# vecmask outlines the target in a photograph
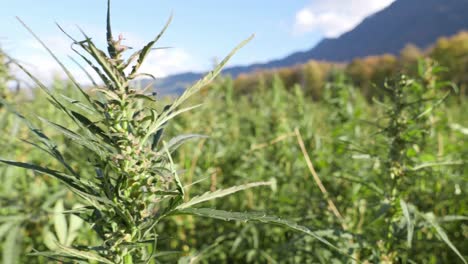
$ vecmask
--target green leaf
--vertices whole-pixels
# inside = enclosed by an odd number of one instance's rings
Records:
[[[230,254],[234,254],[237,250],[240,245],[245,238],[244,237],[247,231],[253,227],[250,225],[245,225],[239,233],[238,231],[238,234],[231,247]]]
[[[162,125],[179,114],[186,111],[193,109],[193,107],[184,109],[183,111],[174,112],[178,107],[190,97],[212,81],[221,71],[235,53],[253,39],[254,35],[252,35],[237,46],[216,66],[214,70],[205,75],[202,79],[186,90],[184,92],[181,96],[174,101],[174,102],[161,118],[158,118],[158,123],[153,126],[149,131],[149,132],[142,141],[141,145],[145,144],[149,137],[158,131]]]
[[[445,166],[450,166],[463,165],[466,163],[463,161],[444,161],[440,162],[425,163],[409,168],[413,171],[416,171],[422,169],[430,167]]]
[[[58,247],[58,241],[56,237],[49,229],[45,229],[42,235],[43,235],[43,241],[47,248],[51,250],[56,250]]]
[[[60,180],[71,187],[77,189],[81,191],[88,191],[82,186],[80,186],[81,182],[77,181],[76,178],[51,169],[46,168],[36,165],[28,163],[19,162],[6,160],[4,159],[0,159],[0,162],[10,165],[22,168],[28,169],[54,177]]]
[[[453,244],[450,240],[448,236],[443,229],[436,221],[435,217],[433,213],[429,213],[425,214],[421,214],[421,215],[436,231],[439,236],[450,248],[463,262],[463,263],[467,264],[467,262],[463,256]]]
[[[73,83],[83,96],[87,99],[90,104],[91,102],[89,95],[85,92],[84,91],[70,72],[65,66],[57,57],[48,47],[28,26],[18,17],[16,17],[17,19],[26,29],[46,50],[60,66],[66,74],[67,76]],[[34,80],[38,80],[35,77]],[[19,64],[18,66],[22,68]],[[27,71],[26,73],[29,75]]]
[[[42,209],[46,211],[48,211],[52,206],[52,204],[55,204],[58,200],[63,198],[68,192],[68,190],[66,189],[61,189],[54,193],[51,193],[51,194],[47,196],[46,200],[42,203],[41,208]]]
[[[185,91],[173,104],[171,110],[175,109],[181,105],[185,101],[194,94],[198,92],[202,88],[208,84],[220,73],[223,68],[239,49],[240,49],[253,39],[254,35],[253,35],[243,41],[232,50],[212,71],[207,74],[200,80],[192,86]]]
[[[125,82],[124,77],[120,71],[111,63],[109,59],[103,51],[97,48],[88,36],[81,30],[81,33],[84,35],[85,39],[84,41],[78,43],[85,51],[89,53],[100,66],[104,72],[107,77],[114,83],[113,88],[120,90],[123,86]]]
[[[68,254],[71,256],[82,258],[89,260],[98,261],[104,263],[113,264],[113,262],[109,261],[109,260],[98,255],[90,252],[81,251],[76,249],[71,248],[62,246],[59,245],[59,249],[64,253]]]
[[[290,221],[281,219],[277,217],[272,216],[268,216],[264,214],[260,213],[244,212],[246,213],[238,212],[231,212],[213,209],[205,208],[185,208],[187,209],[178,210],[173,213],[173,215],[184,214],[194,215],[216,219],[226,221],[236,221],[247,222],[252,221],[276,225],[288,228],[305,234],[315,238],[319,241],[340,253],[350,257],[348,254],[342,251],[320,235],[320,232],[312,231],[306,227],[302,226]]]
[[[46,151],[46,150],[38,146],[37,147],[42,150],[45,151],[51,155],[57,160],[71,173],[76,177],[79,178],[79,176],[65,161],[62,155],[58,149],[55,143],[50,140],[42,131],[34,126],[31,122],[18,112],[10,105],[6,102],[0,97],[0,103],[2,103],[6,106],[8,110],[17,116],[22,122],[26,124],[29,129],[50,151]]]
[[[137,94],[131,94],[127,97],[129,98],[133,98],[145,100],[151,102],[156,102],[156,99],[153,97],[140,93],[135,93]]]
[[[132,62],[138,55],[138,60],[136,64],[134,65],[132,70],[128,78],[130,79],[134,78],[136,74],[143,63],[146,57],[151,50],[151,49],[154,45],[163,35],[169,26],[173,18],[173,15],[171,15],[163,28],[160,33],[156,36],[154,40],[150,42],[144,47],[142,49],[131,56],[130,57],[127,63],[127,66],[132,63]]]
[[[14,222],[8,222],[4,223],[4,224],[0,226],[0,240],[9,232],[16,223]]]
[[[456,123],[451,123],[450,126],[451,129],[459,132],[465,135],[468,135],[468,128]]]
[[[75,105],[76,106],[84,111],[85,111],[90,114],[95,114],[97,113],[95,109],[83,103],[78,100],[71,98],[62,94],[59,94],[60,98],[61,97],[71,104]]]
[[[79,250],[72,248],[67,247],[60,245],[58,245],[57,250],[56,250],[52,252],[49,251],[45,252],[36,252],[29,255],[34,256],[41,256],[49,258],[59,258],[59,257],[71,259],[75,260],[79,260],[80,262],[84,260],[93,261],[97,261],[101,263],[111,264],[115,264],[113,262],[105,258],[93,253]]]
[[[20,222],[25,220],[29,218],[29,216],[27,215],[9,215],[7,216],[0,216],[0,223],[5,222]]]
[[[170,153],[165,142],[163,142],[164,144],[164,148],[170,162],[172,173],[173,176],[174,174],[174,177],[176,184],[178,192],[179,192],[180,198],[183,198],[185,194],[185,192],[183,186],[181,182],[174,164]]]
[[[97,83],[88,71],[76,60],[73,57],[69,56],[68,56],[81,70],[87,77],[90,81],[93,87],[98,87],[99,85]]]
[[[81,218],[74,214],[69,215],[69,226],[67,238],[67,242],[64,245],[71,246],[74,240],[78,234],[78,232],[83,225],[84,221]],[[83,207],[83,205],[77,204],[73,205],[73,210],[75,210]]]
[[[117,56],[117,52],[113,44],[113,39],[111,23],[110,5],[111,1],[109,0],[107,2],[107,11],[106,30],[106,36],[108,44],[108,48],[109,56],[112,58],[116,58]]]
[[[90,60],[78,51],[72,46],[72,48],[71,49],[87,63],[96,73],[101,79],[105,85],[109,87],[109,86],[113,85],[111,83],[104,73],[102,73],[101,69],[93,64],[91,60]],[[79,46],[85,50],[87,50],[87,49],[84,45],[84,44],[75,40],[62,29],[60,25],[57,24],[61,31],[69,37],[74,41],[74,44],[78,44]],[[98,87],[98,85],[93,86],[96,87]]]
[[[181,145],[185,143],[187,141],[192,139],[201,138],[208,138],[208,137],[203,135],[197,134],[187,134],[185,135],[180,135],[173,138],[169,140],[169,141],[167,144],[167,148],[171,154],[174,150],[175,150]]]
[[[29,253],[28,256],[39,256],[55,261],[52,263],[64,263],[89,264],[90,262],[81,258],[71,256],[67,254],[62,253],[55,251],[48,251],[38,252],[34,250],[33,249],[34,253]]]
[[[412,241],[413,237],[414,229],[414,223],[411,218],[408,206],[406,202],[402,199],[400,199],[400,205],[404,216],[406,220],[407,232],[407,239],[408,247],[411,248]]]
[[[200,251],[196,253],[191,256],[186,256],[179,259],[178,264],[195,264],[202,260],[203,258],[209,256],[207,255],[213,254],[213,249],[214,249],[226,239],[223,237],[218,237],[214,243],[204,248]]]
[[[448,216],[438,217],[437,220],[439,222],[444,222],[461,221],[468,221],[468,216],[456,215],[446,215]]]
[[[93,194],[99,193],[99,192],[86,184],[69,175],[53,170],[45,168],[32,164],[28,163],[18,162],[1,159],[0,158],[0,162],[10,165],[22,168],[33,170],[37,172],[51,176],[59,180],[67,186],[72,191],[96,206],[97,206],[96,202],[100,202],[104,204],[112,205],[116,208],[112,202],[108,199],[104,197],[100,197]]]
[[[63,199],[59,199],[55,205],[54,210],[54,224],[55,232],[57,236],[60,243],[65,245],[67,241],[68,227],[65,214],[63,213],[64,211]]]
[[[173,112],[169,110],[162,113],[158,118],[155,123],[155,124],[152,125],[147,134],[143,139],[141,143],[141,145],[145,144],[148,139],[151,135],[153,135],[162,129],[168,121],[183,113],[194,109],[201,106],[201,104],[200,104],[193,106],[184,108]]]
[[[195,205],[201,203],[212,200],[230,195],[235,193],[241,191],[252,188],[262,186],[272,186],[274,182],[271,181],[267,182],[257,182],[236,186],[225,189],[221,189],[213,192],[207,192],[199,196],[196,196],[189,201],[180,205],[176,207],[176,210],[186,209]]]
[[[103,139],[107,141],[107,142],[111,140],[109,138],[106,134],[102,129],[97,126],[91,121],[86,117],[82,115],[79,113],[72,111],[72,115],[86,128],[91,132],[94,134],[96,134],[100,135]]]
[[[97,144],[97,142],[93,142],[93,141],[86,138],[60,125],[43,118],[39,118],[41,121],[49,125],[58,131],[62,133],[62,134],[78,144],[92,151],[101,157],[106,157],[109,153],[102,149],[102,144]]]
[[[3,257],[2,255],[3,260],[2,264],[15,264],[19,263],[19,258],[21,250],[21,247],[19,242],[20,236],[20,226],[16,225],[12,228],[11,228],[3,244],[2,250],[3,252]]]

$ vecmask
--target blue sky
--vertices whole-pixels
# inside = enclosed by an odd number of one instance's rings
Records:
[[[215,58],[221,58],[234,46],[252,33],[256,33],[256,38],[235,56],[229,65],[239,65],[266,61],[285,56],[293,52],[311,48],[324,37],[335,37],[355,26],[366,16],[387,6],[394,0],[300,0],[292,1],[270,0],[242,0],[230,1],[208,0],[137,0],[129,1],[115,0],[111,3],[114,34],[122,33],[130,46],[138,47],[153,38],[159,31],[171,13],[175,14],[173,22],[159,45],[175,47],[168,50],[155,51],[145,66],[144,70],[160,76],[191,70],[202,71],[210,69]],[[103,45],[105,21],[106,1],[102,0],[14,0],[2,5],[0,12],[0,45],[9,54],[19,59],[44,78],[59,70],[56,66],[20,24],[16,21],[15,16],[19,16],[62,58],[67,61],[66,55],[72,54],[69,50],[69,42],[53,23],[58,22],[74,35],[79,37],[76,24]]]

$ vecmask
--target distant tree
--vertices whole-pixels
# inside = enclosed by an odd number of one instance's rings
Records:
[[[409,63],[413,63],[424,56],[424,54],[422,50],[420,48],[413,44],[408,44],[401,50],[400,55],[400,60],[401,58],[403,64]]]
[[[297,67],[286,68],[282,68],[277,70],[277,73],[283,82],[286,88],[292,88],[295,84],[299,84],[301,81],[301,76],[300,67],[295,66]]]
[[[355,59],[347,66],[345,72],[351,79],[355,85],[361,89],[361,91],[365,97],[371,96],[371,91],[372,77],[374,70],[372,66],[363,59]]]
[[[468,77],[467,73],[468,71],[468,32],[460,32],[460,33],[450,38],[443,38],[439,39],[430,52],[429,55],[441,65],[449,69],[445,72],[444,78],[449,79],[456,83],[460,87],[461,91],[460,94],[463,95],[467,93]]]
[[[372,82],[378,85],[382,85],[388,78],[392,78],[396,75],[399,70],[398,59],[393,55],[388,54],[384,54],[384,55],[376,57],[369,57],[370,63],[373,68],[374,72],[372,76]]]
[[[258,86],[259,80],[259,76],[264,74],[260,72],[254,72],[256,73],[246,74],[242,74],[237,77],[234,81],[235,93],[242,94],[248,93],[253,89]]]
[[[460,94],[464,95],[468,93],[468,45],[468,32],[462,32],[450,38],[440,38],[434,46],[425,51],[412,44],[406,45],[401,51],[398,57],[386,54],[355,59],[346,65],[312,60],[302,65],[281,68],[273,70],[263,70],[252,73],[240,75],[234,82],[235,91],[239,93],[248,93],[253,89],[259,89],[259,87],[271,87],[276,73],[281,80],[287,90],[292,90],[297,83],[301,86],[305,94],[317,100],[322,97],[325,84],[333,69],[340,69],[349,77],[352,82],[369,101],[374,96],[382,96],[381,92],[374,89],[375,86],[382,86],[387,79],[391,79],[401,73],[411,76],[418,76],[418,61],[423,58],[428,57],[432,58],[442,66],[449,69],[441,76],[456,83],[462,91]]]
[[[318,99],[322,97],[323,89],[327,74],[327,69],[322,65],[315,61],[310,61],[302,67],[302,79],[301,84],[306,94],[310,94],[314,99]]]
[[[418,47],[416,45],[412,44],[408,44],[401,50],[399,58],[399,66],[405,74],[412,76],[416,75],[417,73],[417,64],[418,60],[419,60],[425,56],[424,52]]]

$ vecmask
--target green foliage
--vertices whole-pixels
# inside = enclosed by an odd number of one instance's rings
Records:
[[[0,48],[0,96],[4,98],[6,97],[7,89],[6,85],[9,78],[9,75],[6,63],[2,50]]]
[[[61,165],[59,169],[23,161],[14,161],[2,158],[0,162],[12,166],[25,169],[57,179],[79,198],[84,205],[67,212],[81,219],[92,227],[99,241],[97,246],[81,245],[72,245],[81,224],[73,217],[68,220],[60,214],[64,208],[62,200],[58,200],[54,208],[53,224],[55,232],[45,229],[44,242],[51,251],[36,252],[32,255],[58,260],[95,261],[106,263],[147,263],[157,258],[159,237],[161,232],[158,228],[159,223],[166,218],[186,214],[201,215],[217,219],[227,220],[214,211],[210,214],[202,210],[191,209],[192,206],[226,196],[241,191],[260,186],[274,186],[274,181],[244,184],[222,190],[212,191],[191,199],[185,194],[185,187],[179,177],[176,166],[170,154],[186,140],[191,139],[194,135],[176,136],[167,143],[163,140],[162,131],[173,118],[196,107],[181,108],[184,102],[215,78],[234,53],[248,42],[252,37],[244,41],[229,54],[215,69],[169,104],[163,107],[163,102],[134,87],[132,80],[141,74],[137,71],[154,45],[168,27],[171,18],[156,38],[126,60],[122,55],[128,48],[121,43],[123,36],[114,41],[110,23],[110,1],[108,1],[107,24],[108,54],[98,49],[90,38],[83,32],[85,40],[79,41],[64,32],[85,54],[75,51],[96,73],[104,85],[95,87],[92,94],[88,94],[76,81],[48,47],[20,20],[25,27],[62,67],[79,93],[79,98],[72,98],[49,89],[19,63],[13,62],[30,77],[46,95],[50,103],[73,125],[70,127],[42,117],[37,118],[46,126],[53,129],[79,149],[75,154],[86,153],[86,161],[81,166],[94,168],[95,175],[86,177],[81,173],[89,170],[73,167],[65,155],[54,141],[28,118],[18,112],[13,105],[2,99],[6,108],[29,128],[37,141],[29,143]],[[254,217],[246,213],[231,213],[239,220],[253,220],[281,225],[302,232],[339,251],[329,242],[306,227],[272,217]],[[12,243],[9,235],[5,249]]]
[[[107,53],[98,49],[87,35],[82,42],[69,35],[79,55],[100,77],[91,91],[82,88],[71,76],[68,82],[57,80],[48,88],[32,75],[38,86],[31,97],[21,94],[2,98],[0,142],[2,162],[13,166],[0,165],[0,247],[2,263],[48,263],[52,261],[83,263],[209,263],[466,263],[468,234],[467,197],[468,123],[466,117],[466,101],[462,96],[458,101],[451,99],[455,87],[450,80],[463,84],[463,80],[452,77],[463,64],[446,62],[451,67],[448,71],[431,61],[416,62],[419,51],[406,50],[405,60],[414,63],[404,69],[406,75],[395,79],[396,68],[404,66],[392,57],[377,57],[358,60],[347,66],[312,62],[305,68],[284,69],[275,74],[267,72],[234,80],[217,78],[208,89],[202,88],[215,78],[232,53],[212,72],[174,101],[158,98],[135,87],[138,70],[162,33],[140,50],[127,57],[121,37],[113,39],[108,11]],[[465,56],[461,46],[437,43],[431,56],[441,57],[457,50],[454,60]],[[0,78],[0,86],[8,80]],[[374,95],[373,103],[366,101]]]
[[[215,189],[237,184],[247,179],[266,180],[275,177],[277,184],[276,192],[272,193],[259,189],[254,192],[247,191],[247,199],[235,195],[215,204],[217,208],[227,211],[231,209],[265,211],[278,215],[288,215],[303,226],[315,226],[330,230],[326,236],[329,241],[362,262],[414,262],[433,263],[457,260],[463,263],[457,253],[465,255],[466,225],[464,220],[466,201],[462,194],[466,188],[465,140],[462,132],[453,133],[450,123],[465,122],[457,112],[465,107],[449,100],[448,94],[453,93],[452,85],[441,78],[442,68],[428,62],[421,62],[418,76],[406,77],[396,81],[387,80],[387,87],[381,87],[381,100],[369,105],[349,78],[338,71],[330,78],[331,82],[324,88],[324,99],[320,102],[312,102],[304,96],[304,91],[298,85],[289,93],[279,77],[275,77],[270,87],[259,87],[247,95],[232,93],[235,88],[230,80],[219,81],[202,99],[207,103],[199,111],[182,116],[169,132],[177,134],[187,130],[212,135],[207,141],[182,147],[178,154],[188,172],[184,181],[197,182],[198,188],[191,188],[190,193],[198,194],[203,187]],[[247,262],[256,263],[275,262],[286,263],[329,262],[346,263],[350,258],[322,248],[318,249],[314,241],[300,235],[274,228],[267,229],[253,223],[219,225],[214,223],[190,218],[163,224],[179,235],[166,244],[169,251],[178,248],[196,249],[207,245],[207,241],[214,241],[220,237],[224,238],[207,256],[208,262]],[[297,126],[303,134],[305,145],[328,193],[323,196],[309,175],[308,169],[293,132]],[[334,201],[341,218],[333,213],[328,206],[329,199]],[[441,228],[437,229],[425,218],[431,214]],[[391,177],[399,167],[403,167],[404,177]],[[451,215],[460,221],[448,222],[444,220]],[[208,173],[212,173],[210,180],[203,177]],[[193,148],[199,156],[193,158]],[[436,230],[442,230],[444,235],[440,235]]]
[[[428,61],[421,61],[419,78],[413,79],[404,76],[393,82],[387,82],[383,89],[388,95],[385,102],[377,102],[383,110],[382,114],[374,124],[378,129],[374,143],[368,146],[367,154],[374,162],[375,176],[366,180],[373,182],[384,191],[379,196],[380,205],[383,210],[380,216],[384,219],[382,224],[388,227],[379,233],[381,237],[386,237],[380,249],[379,261],[392,263],[411,260],[411,255],[407,250],[412,247],[413,233],[420,230],[415,227],[418,220],[415,215],[420,214],[417,208],[428,208],[426,201],[417,199],[414,195],[418,188],[419,178],[432,177],[438,174],[431,169],[436,166],[457,165],[463,165],[461,161],[445,161],[443,156],[438,156],[433,163],[425,163],[425,160],[420,158],[430,148],[427,137],[434,125],[434,119],[445,100],[452,91],[452,83],[439,80],[438,74],[441,68]],[[464,258],[445,235],[442,239],[464,262]],[[439,227],[437,232],[445,232]]]

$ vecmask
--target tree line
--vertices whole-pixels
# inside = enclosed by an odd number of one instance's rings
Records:
[[[363,95],[369,100],[380,93],[376,86],[382,86],[389,78],[403,74],[413,76],[417,74],[418,68],[418,61],[422,59],[433,60],[446,69],[441,74],[444,79],[451,80],[460,88],[460,95],[467,95],[468,77],[467,73],[468,67],[468,31],[463,31],[451,37],[442,37],[433,45],[425,49],[421,49],[412,44],[408,44],[398,55],[385,54],[355,59],[348,63],[338,63],[312,60],[304,64],[300,65],[272,70],[259,70],[252,73],[240,75],[234,81],[235,90],[240,94],[248,93],[254,87],[269,87],[275,76],[279,77],[287,87],[291,88],[297,84],[301,85],[305,93],[314,99],[318,100],[322,97],[325,85],[329,80],[333,72],[340,71],[346,73],[353,85],[360,88]]]

